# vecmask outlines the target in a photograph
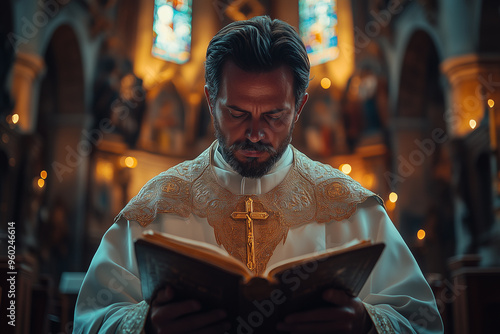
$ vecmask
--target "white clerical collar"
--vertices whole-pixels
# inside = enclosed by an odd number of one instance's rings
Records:
[[[216,143],[213,152],[213,165],[219,184],[235,194],[240,194],[249,195],[253,194],[257,195],[267,193],[279,184],[285,177],[292,165],[293,159],[293,153],[291,147],[288,146],[283,155],[267,174],[260,178],[251,178],[243,177],[239,174],[227,163],[218,149],[218,143]]]

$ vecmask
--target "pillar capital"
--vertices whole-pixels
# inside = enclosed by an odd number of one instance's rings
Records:
[[[12,95],[15,103],[14,112],[19,115],[19,126],[22,132],[32,132],[36,123],[36,101],[38,98],[39,80],[44,73],[45,69],[45,62],[39,55],[19,52],[17,52],[13,68],[13,76]]]
[[[39,55],[20,52],[17,52],[15,61],[14,66],[14,71],[19,71],[26,75],[30,76],[34,81],[38,76],[42,74],[45,69],[45,63],[43,59]]]
[[[492,71],[499,71],[498,67],[500,63],[500,54],[468,54],[459,56],[447,58],[442,62],[441,67],[442,72],[444,73],[452,85],[459,82],[464,79],[475,78],[479,75],[488,73]]]
[[[475,121],[475,124],[479,124],[482,120],[487,110],[487,103],[488,99],[492,99],[500,103],[500,54],[468,54],[445,59],[441,65],[441,71],[447,78],[451,86],[450,97],[450,107],[447,114],[447,122],[451,135],[460,137],[465,135],[472,131],[471,120]]]

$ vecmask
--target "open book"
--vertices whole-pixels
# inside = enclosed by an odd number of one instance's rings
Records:
[[[143,297],[149,303],[157,290],[169,284],[174,288],[176,299],[198,299],[206,310],[218,308],[225,309],[235,322],[233,327],[242,326],[242,322],[255,329],[250,318],[257,312],[261,315],[262,323],[257,326],[260,330],[269,330],[280,317],[290,313],[323,306],[322,293],[329,288],[343,289],[353,296],[357,296],[371,272],[384,248],[384,244],[367,241],[354,241],[339,247],[288,259],[269,266],[262,275],[256,276],[244,264],[217,246],[172,235],[153,231],[146,231],[135,243],[136,256],[140,274]]]

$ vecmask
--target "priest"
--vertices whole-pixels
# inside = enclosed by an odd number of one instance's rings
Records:
[[[74,333],[81,333],[189,333],[259,333],[259,328],[246,324],[230,329],[231,319],[227,319],[226,310],[203,310],[197,300],[175,300],[175,285],[159,291],[149,304],[143,300],[133,242],[146,229],[152,229],[216,245],[244,263],[252,272],[261,273],[268,266],[285,259],[341,245],[355,239],[367,239],[385,243],[386,247],[368,280],[356,298],[341,290],[329,289],[323,292],[324,307],[286,315],[276,326],[275,332],[316,333],[442,333],[442,324],[432,292],[408,248],[387,215],[379,197],[336,169],[312,160],[291,146],[292,132],[308,98],[306,91],[309,82],[310,66],[304,45],[295,30],[287,23],[267,17],[257,17],[250,20],[231,23],[216,34],[208,46],[205,67],[205,93],[212,117],[217,140],[196,159],[182,163],[152,178],[120,213],[104,237],[90,265],[79,295],[75,312]]]

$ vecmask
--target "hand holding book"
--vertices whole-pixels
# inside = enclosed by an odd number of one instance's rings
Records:
[[[328,289],[323,294],[323,299],[332,305],[322,308],[287,315],[282,322],[277,323],[277,330],[281,331],[299,333],[341,333],[345,332],[350,333],[368,333],[372,326],[372,322],[363,304],[359,298],[348,295],[345,291],[336,289]]]
[[[364,324],[361,309],[362,304],[356,297],[370,274],[385,245],[363,241],[359,241],[342,247],[297,257],[269,266],[262,276],[255,276],[245,265],[215,246],[156,232],[147,232],[135,244],[144,300],[151,303],[154,295],[168,284],[175,288],[175,295],[171,302],[184,302],[189,299],[199,301],[202,310],[225,310],[233,326],[233,330],[245,328],[255,333],[254,329],[265,332],[275,332],[277,322],[294,313],[303,313],[296,319],[304,319],[302,326],[316,319],[320,314],[307,313],[307,310],[320,310],[325,317],[344,317],[343,311],[357,315],[351,319],[353,324]],[[324,292],[330,289],[338,289],[347,297],[349,302],[338,305],[322,298]],[[204,319],[208,318],[214,320],[209,314],[203,314]]]
[[[230,322],[226,320],[227,316],[226,312],[222,310],[213,310],[200,312],[201,308],[201,304],[195,300],[187,300],[174,302],[175,293],[172,287],[168,286],[163,289],[159,290],[151,302],[151,308],[146,327],[148,333],[152,333],[165,332],[164,328],[173,333],[185,333],[200,330],[210,330],[216,333],[222,333],[230,329]]]

